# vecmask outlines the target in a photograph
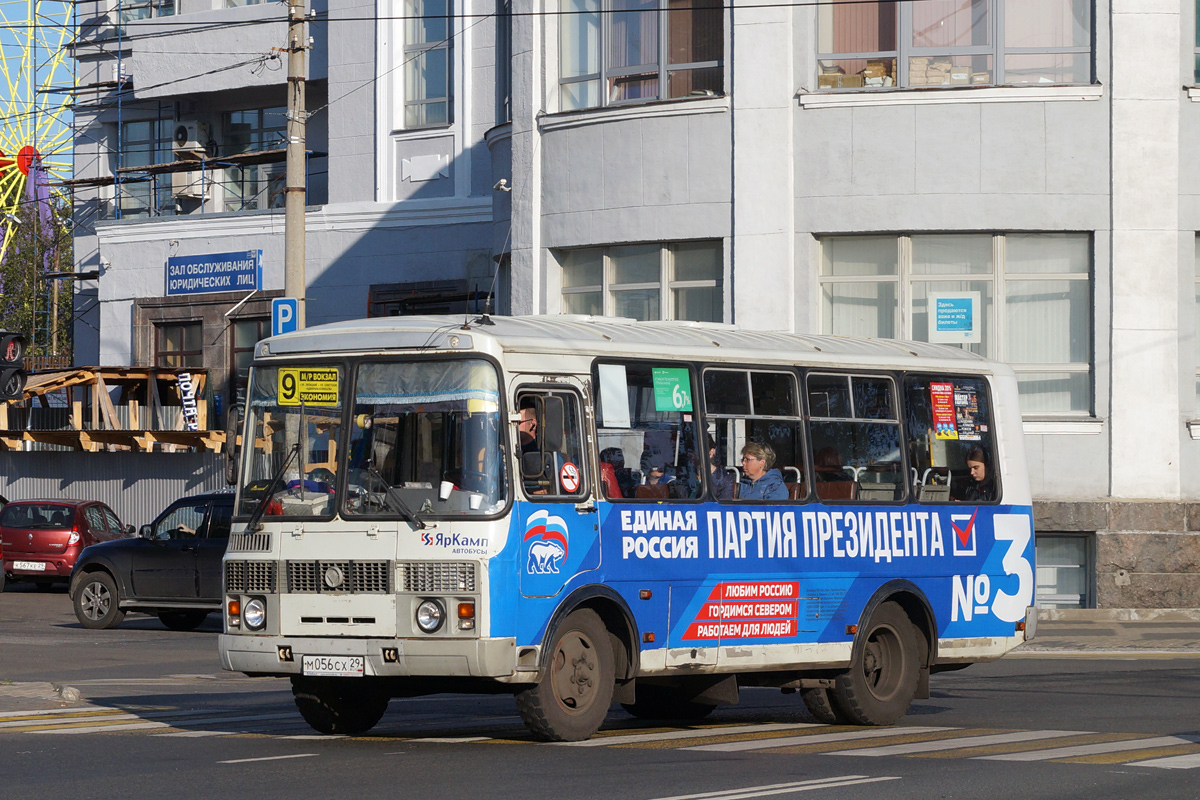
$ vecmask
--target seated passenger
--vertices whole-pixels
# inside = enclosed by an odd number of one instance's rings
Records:
[[[783,500],[788,498],[788,491],[780,471],[774,467],[775,452],[768,443],[749,442],[742,449],[742,465],[744,474],[739,484],[739,500],[761,499],[772,500]]]
[[[828,446],[817,451],[814,458],[815,462],[815,476],[817,481],[847,481],[851,479],[843,467],[840,455],[836,447]]]
[[[708,456],[711,469],[710,482],[714,498],[719,500],[732,498],[734,485],[732,476],[727,472],[723,466],[717,463],[716,454],[716,442],[710,434],[708,438]]]
[[[974,447],[967,453],[966,460],[972,481],[966,488],[962,499],[967,502],[990,502],[996,500],[996,487],[994,477],[991,473],[985,451],[979,447]]]

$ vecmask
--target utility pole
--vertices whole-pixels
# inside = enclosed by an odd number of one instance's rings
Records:
[[[288,77],[285,210],[285,260],[284,293],[287,298],[297,298],[297,328],[304,328],[306,316],[305,240],[306,154],[305,129],[307,112],[305,94],[307,42],[305,0],[288,0]]]

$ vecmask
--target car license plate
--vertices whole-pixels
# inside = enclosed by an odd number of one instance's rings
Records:
[[[304,675],[317,676],[364,677],[364,656],[321,656],[307,655],[302,657],[302,670]]]
[[[44,572],[47,566],[45,562],[35,561],[13,561],[13,570]]]

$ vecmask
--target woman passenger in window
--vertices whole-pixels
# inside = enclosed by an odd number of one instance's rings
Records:
[[[985,451],[979,447],[974,447],[967,453],[966,461],[972,480],[965,490],[963,500],[967,502],[990,502],[996,500],[996,486]]]
[[[758,499],[779,500],[788,498],[788,490],[780,471],[773,467],[776,456],[774,451],[768,443],[750,442],[743,447],[741,460],[744,473],[739,485],[739,499],[744,500]]]

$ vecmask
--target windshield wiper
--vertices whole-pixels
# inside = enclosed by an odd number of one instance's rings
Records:
[[[291,451],[280,467],[272,477],[262,497],[248,521],[246,531],[251,532],[258,532],[261,528],[261,518],[269,501],[275,492],[285,472],[300,450],[300,443],[296,442],[292,447]]]
[[[384,497],[393,508],[404,516],[419,529],[423,529],[427,527],[419,515],[411,510],[395,490],[394,486],[380,474],[371,461],[367,461],[365,465],[366,471],[385,486]]]

